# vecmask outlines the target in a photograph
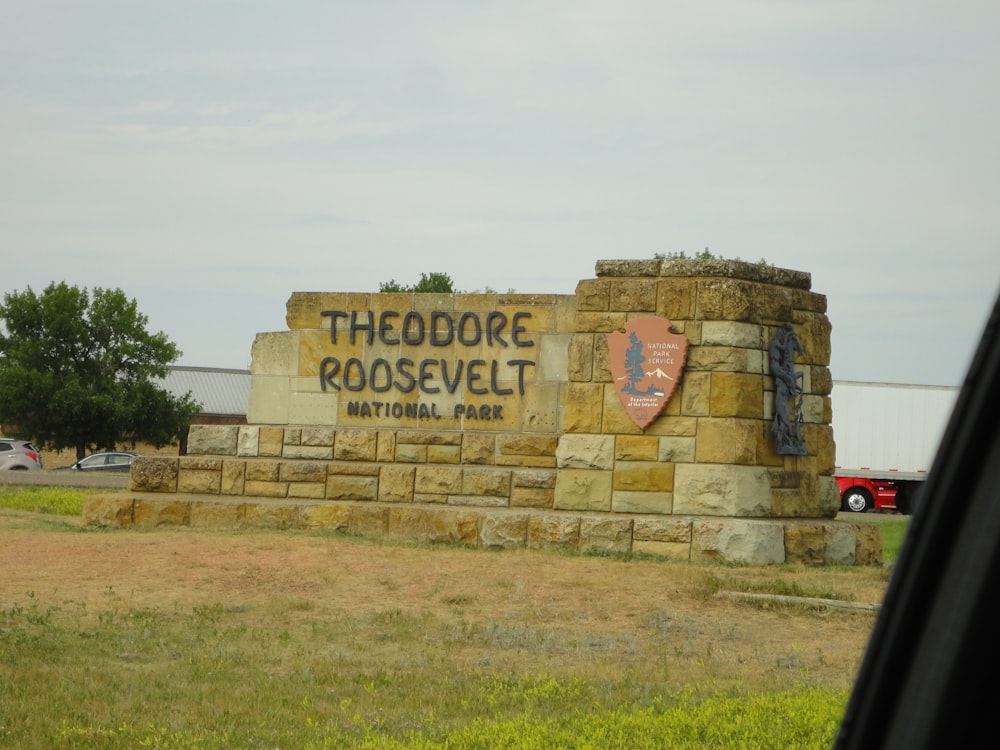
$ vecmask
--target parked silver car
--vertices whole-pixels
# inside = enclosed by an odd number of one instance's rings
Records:
[[[67,467],[59,467],[62,468],[83,471],[113,472],[128,473],[131,467],[132,460],[137,454],[130,452],[106,452],[93,454]]]
[[[39,470],[43,469],[41,454],[33,444],[27,441],[4,438],[0,438],[0,470]]]

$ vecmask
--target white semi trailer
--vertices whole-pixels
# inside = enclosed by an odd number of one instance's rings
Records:
[[[863,512],[872,509],[885,509],[908,513],[912,510],[915,494],[930,469],[959,391],[958,387],[834,380],[832,392],[832,421],[836,452],[835,474],[840,491],[842,511]]]

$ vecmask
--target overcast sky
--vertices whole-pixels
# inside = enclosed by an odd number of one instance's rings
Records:
[[[1000,7],[994,0],[571,1],[276,1],[4,0],[0,16],[0,292],[43,290],[51,281],[122,289],[183,352],[181,365],[247,368],[255,332],[284,330],[285,303],[293,291],[376,291],[382,281],[416,282],[422,272],[448,272],[460,288],[572,294],[579,280],[593,277],[596,260],[703,251],[812,273],[813,291],[826,295],[833,329],[833,378],[958,385],[1000,287]]]

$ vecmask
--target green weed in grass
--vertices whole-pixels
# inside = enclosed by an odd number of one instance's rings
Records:
[[[81,514],[83,500],[88,494],[93,494],[93,490],[84,490],[76,488],[51,487],[27,485],[0,485],[0,508],[67,516],[77,516]]]

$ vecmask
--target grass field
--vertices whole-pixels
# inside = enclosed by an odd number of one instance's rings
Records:
[[[81,491],[0,487],[0,726],[0,747],[361,748],[701,748],[705,747],[824,748],[831,745],[875,615],[862,609],[739,599],[741,593],[769,593],[850,603],[880,602],[888,579],[887,568],[740,567],[678,563],[649,558],[606,558],[519,550],[507,552],[381,544],[367,539],[299,532],[175,530],[103,531],[84,529],[78,520]],[[893,560],[907,522],[900,516],[867,515],[858,520],[882,525],[887,560]]]

